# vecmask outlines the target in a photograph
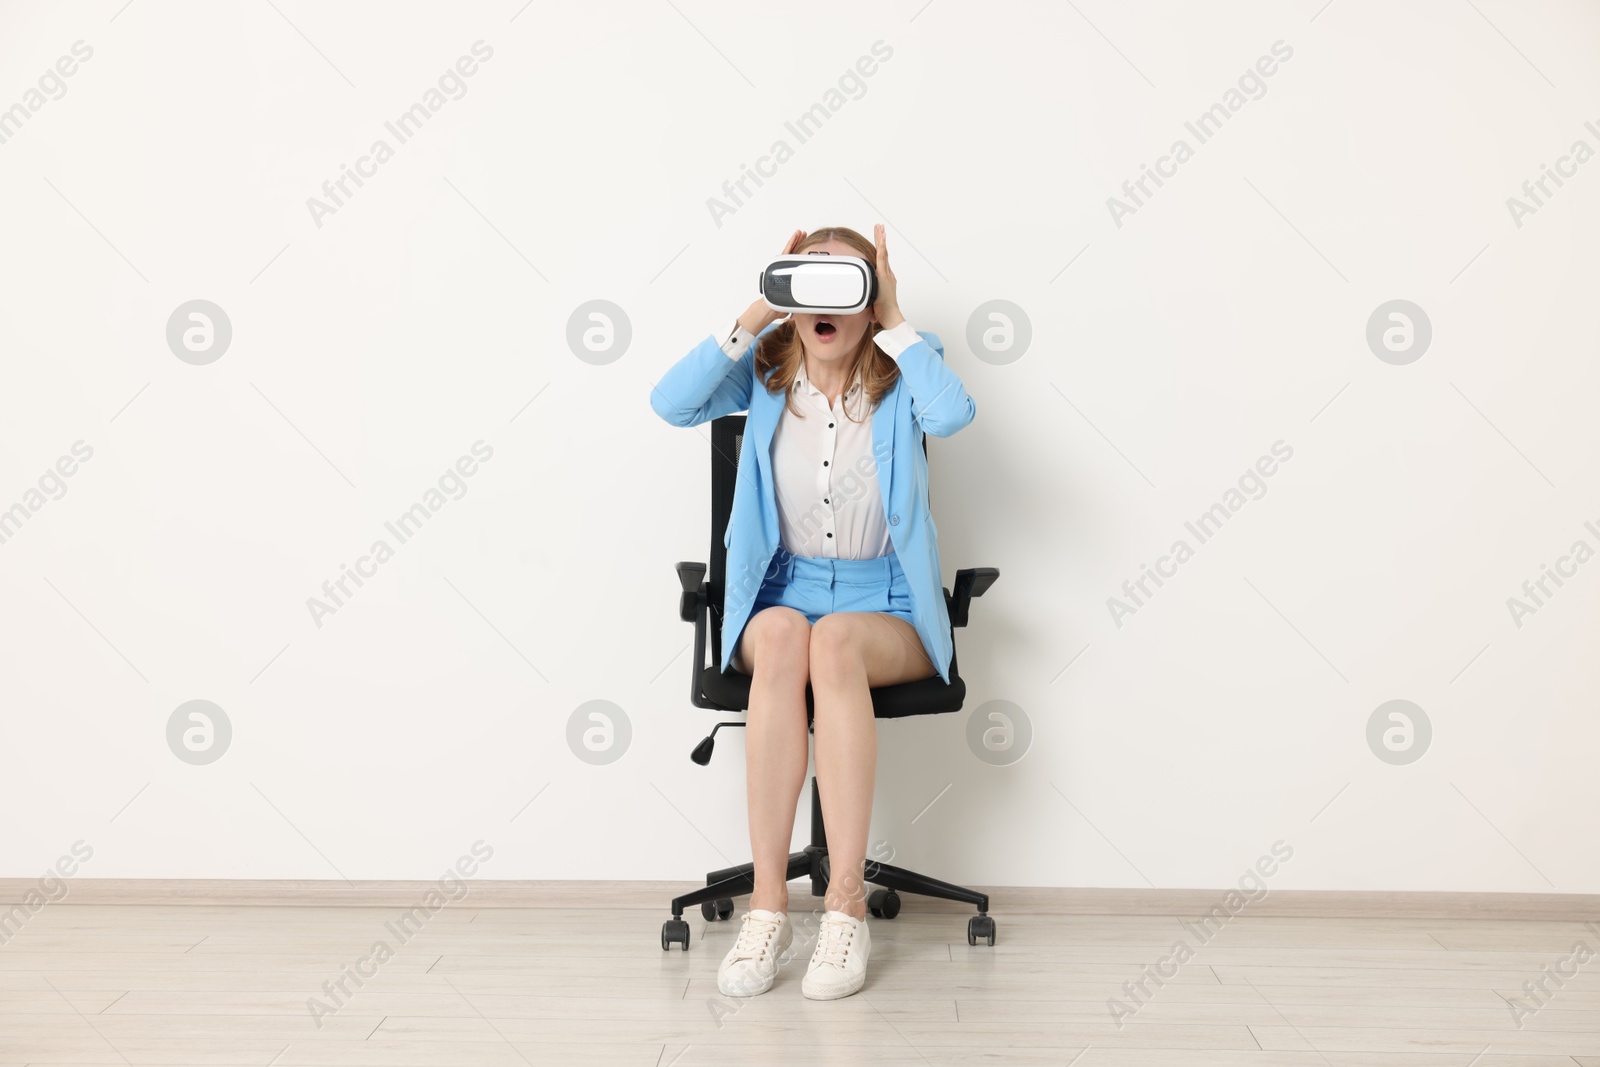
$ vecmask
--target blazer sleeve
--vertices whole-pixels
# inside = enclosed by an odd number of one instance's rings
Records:
[[[969,424],[975,416],[975,402],[966,391],[960,378],[945,362],[944,351],[939,337],[933,333],[918,331],[920,341],[905,348],[895,359],[910,391],[912,415],[924,432],[939,437],[950,436]]]
[[[758,334],[738,360],[729,359],[714,336],[708,335],[692,350],[669,368],[652,390],[651,403],[653,410],[667,423],[681,427],[692,427],[723,416],[748,409],[755,379],[754,358],[759,339],[776,326],[775,322]]]

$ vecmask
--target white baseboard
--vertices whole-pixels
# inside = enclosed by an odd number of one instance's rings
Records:
[[[125,905],[384,907],[410,906],[440,886],[434,881],[243,880],[70,878],[58,882],[68,889],[60,904]],[[1246,905],[1245,914],[1262,917],[1531,920],[1562,921],[1600,919],[1600,894],[1578,894],[1301,890],[1273,890]],[[1168,889],[1077,887],[972,887],[989,894],[991,913],[1086,915],[1199,915],[1222,903],[1231,887]],[[669,911],[670,898],[704,884],[687,881],[517,881],[469,879],[467,897],[459,903],[472,907],[539,908],[618,908]],[[0,909],[39,891],[38,879],[0,879]],[[921,911],[970,912],[972,906],[902,894]],[[809,897],[804,878],[790,884],[795,908]]]

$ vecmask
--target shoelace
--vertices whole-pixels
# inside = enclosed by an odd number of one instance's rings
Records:
[[[814,965],[831,965],[842,969],[853,941],[854,927],[842,920],[824,918],[822,922],[813,961]]]
[[[765,954],[780,925],[780,920],[761,920],[748,913],[743,916],[741,930],[735,946],[735,959],[759,959]]]

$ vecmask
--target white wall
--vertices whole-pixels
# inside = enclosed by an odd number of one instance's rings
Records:
[[[1272,887],[1600,892],[1594,851],[1598,562],[1587,563],[1519,626],[1506,602],[1579,539],[1600,550],[1594,247],[1600,162],[1588,162],[1519,226],[1506,202],[1580,140],[1600,150],[1600,15],[1584,3],[965,3],[825,4],[787,17],[746,3],[239,5],[113,1],[0,8],[0,107],[12,106],[80,39],[94,52],[0,147],[4,222],[0,506],[28,511],[0,548],[2,875],[33,876],[82,839],[95,850],[79,877],[433,877],[481,838],[495,849],[484,878],[689,878],[747,858],[741,734],[725,732],[709,769],[686,758],[716,716],[686,703],[689,627],[677,620],[673,562],[707,557],[707,435],[657,420],[647,394],[666,367],[751,301],[754,274],[794,228],[887,223],[907,317],[941,336],[979,411],[968,430],[930,444],[944,570],[991,564],[1002,576],[957,637],[970,700],[962,715],[882,724],[874,854],[951,879],[981,884],[1224,886],[1280,839],[1295,850]],[[1368,748],[1368,718],[1395,698],[1424,708],[1433,736],[1421,760],[1392,766]],[[612,363],[580,361],[565,341],[573,310],[598,298],[625,309],[632,342]],[[191,766],[167,745],[173,710],[199,698],[223,708],[233,735],[220,760]],[[214,363],[180,361],[165,338],[169,316],[195,298],[224,309],[233,339]],[[1365,338],[1370,315],[1396,298],[1424,309],[1432,344],[1405,366],[1379,360]],[[968,748],[969,718],[991,701],[1011,701],[1032,725],[1025,758],[994,767]],[[620,706],[632,731],[621,759],[590,766],[568,748],[568,718],[593,699]],[[480,39],[494,52],[406,144],[384,129]],[[493,456],[402,546],[384,530],[479,441]],[[1294,452],[1207,544],[1184,530],[1280,440]],[[1024,309],[1033,339],[1018,359],[973,351],[968,319],[996,298]],[[1185,129],[1280,40],[1293,53],[1204,145]],[[805,145],[784,129],[880,42],[893,52]],[[1120,627],[1106,601],[1183,536],[1195,554]],[[381,537],[395,555],[318,626],[306,602]],[[1181,137],[1194,154],[1120,226],[1106,202]],[[705,203],[782,137],[794,156],[719,225]],[[319,225],[306,202],[382,137],[395,153]],[[27,493],[78,440],[91,450],[55,500]]]

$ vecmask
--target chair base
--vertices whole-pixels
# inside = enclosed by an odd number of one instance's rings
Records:
[[[976,938],[987,936],[988,944],[994,944],[994,922],[988,915],[988,895],[903,868],[868,860],[865,865],[865,880],[891,892],[900,891],[973,904],[979,913],[969,923],[969,944],[976,944]],[[673,898],[671,904],[672,918],[663,927],[663,949],[675,940],[688,949],[688,929],[682,918],[684,910],[695,905],[714,904],[751,893],[754,887],[753,862],[707,873],[707,886]],[[788,857],[786,882],[809,876],[812,896],[825,896],[830,872],[825,831],[816,779],[812,776],[811,844]],[[890,919],[898,909],[897,905],[883,916]]]

